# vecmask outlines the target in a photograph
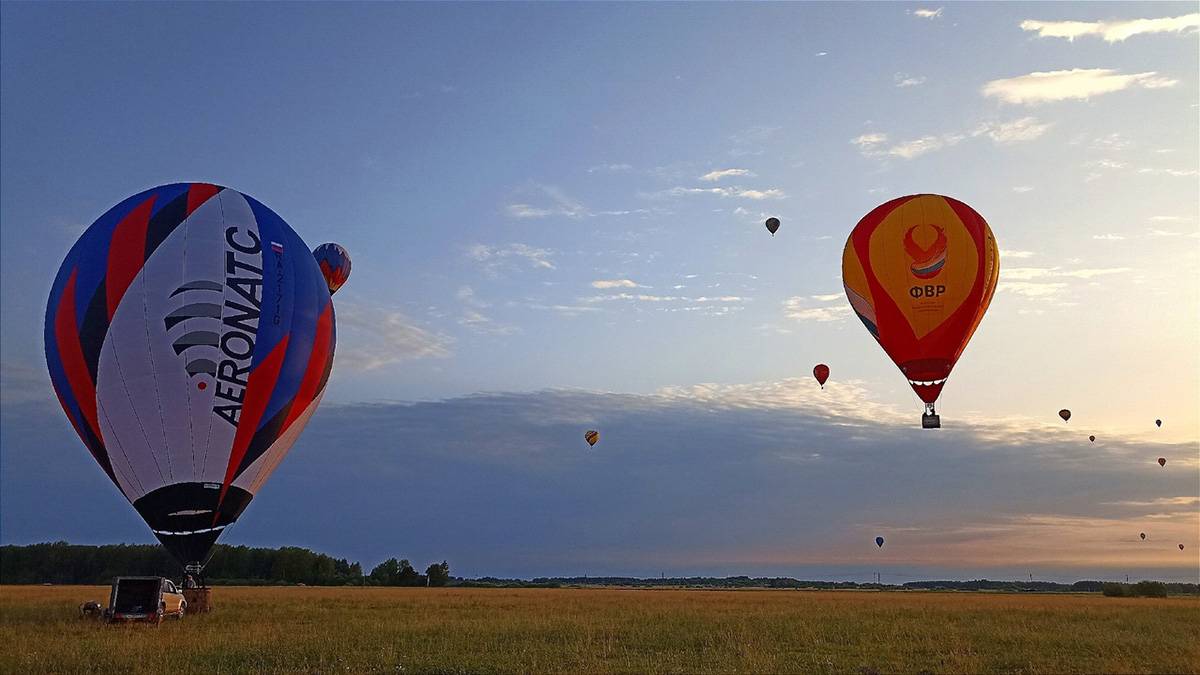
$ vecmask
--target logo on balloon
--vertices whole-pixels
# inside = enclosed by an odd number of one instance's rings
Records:
[[[218,365],[215,358],[220,339],[219,330],[223,296],[221,283],[208,280],[194,280],[181,285],[172,292],[169,297],[182,296],[183,304],[163,317],[164,325],[172,341],[172,347],[176,355],[185,357],[185,370],[190,378],[202,374],[212,377],[216,377]],[[207,385],[202,380],[198,386],[203,390]]]
[[[945,265],[948,241],[944,229],[936,225],[916,225],[908,229],[904,237],[904,247],[907,254],[913,261],[911,268],[913,275],[921,279],[929,279],[935,277]],[[917,243],[914,237],[914,232],[919,228],[933,228],[936,232],[936,236],[933,242],[926,248]]]

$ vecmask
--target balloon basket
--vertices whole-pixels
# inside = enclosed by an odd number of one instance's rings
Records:
[[[926,413],[922,415],[922,428],[927,429],[935,429],[940,428],[940,416],[936,414]]]
[[[194,614],[207,613],[213,611],[213,605],[211,595],[212,588],[207,587],[201,588],[186,588],[182,590],[184,598],[187,603],[186,610],[186,614]]]

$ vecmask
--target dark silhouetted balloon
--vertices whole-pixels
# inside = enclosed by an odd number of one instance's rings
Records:
[[[1157,427],[1161,427],[1162,425],[1162,421],[1161,419],[1157,419],[1156,418],[1155,423]]]
[[[881,536],[879,536],[875,538],[875,542],[880,549],[884,544],[886,540]]]
[[[1097,438],[1093,435],[1090,435],[1089,438],[1090,442],[1094,443],[1096,439]]]
[[[830,370],[828,366],[824,364],[817,364],[813,369],[813,374],[815,378],[822,387],[827,381],[830,374]]]
[[[1146,538],[1146,534],[1143,532],[1141,533],[1140,534],[1140,538],[1143,540],[1147,539]]]
[[[52,286],[46,311],[44,343],[50,378],[63,410],[90,453],[167,549],[181,564],[202,566],[219,535],[235,522],[292,446],[320,403],[332,365],[335,345],[335,317],[328,288],[308,246],[284,220],[261,202],[232,189],[204,183],[180,183],[157,187],[132,196],[107,211],[83,233],[67,255]]]
[[[588,430],[584,436],[585,440],[590,446],[594,446],[599,440],[599,435],[598,431],[594,430]]]
[[[1181,543],[1177,545],[1180,551],[1184,550],[1185,548],[1184,544]]]
[[[766,220],[765,225],[766,229],[774,236],[779,229],[781,225],[781,223],[779,219],[775,217],[771,217]]]
[[[330,294],[335,293],[347,280],[351,270],[351,260],[345,248],[335,243],[325,243],[314,249],[313,254],[327,283]]]
[[[948,376],[979,325],[997,286],[1000,253],[989,225],[972,207],[954,199],[932,193],[897,198],[870,211],[852,230],[844,248],[842,266],[844,288],[851,307],[926,406],[929,416]]]
[[[1058,414],[1065,422],[1068,422],[1072,415],[1071,411],[1067,409],[1061,409]]]
[[[1165,467],[1166,462],[1167,462],[1166,458],[1162,457],[1158,457],[1157,461],[1160,465],[1161,466]]]

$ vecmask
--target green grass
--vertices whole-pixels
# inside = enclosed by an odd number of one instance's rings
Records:
[[[190,673],[225,672],[590,672],[667,673],[728,672],[1137,673],[1200,672],[1200,598],[1109,598],[1079,595],[1018,595],[961,593],[543,589],[215,588],[216,612],[154,627],[105,625],[76,618],[80,601],[107,599],[106,587],[0,587],[0,672],[61,672]]]

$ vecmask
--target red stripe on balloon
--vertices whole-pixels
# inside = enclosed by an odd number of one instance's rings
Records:
[[[145,253],[147,228],[156,196],[152,196],[135,208],[120,221],[114,230],[108,253],[106,281],[106,291],[108,318],[110,323],[125,292],[145,263]]]
[[[86,422],[98,439],[103,439],[97,420],[96,393],[83,353],[76,319],[75,294],[78,269],[73,269],[55,311],[54,327],[57,352],[67,378],[70,389]]]
[[[187,208],[186,215],[189,216],[204,203],[219,192],[220,188],[216,185],[201,183],[194,183],[189,186]]]
[[[318,393],[327,362],[331,354],[332,320],[332,303],[328,303],[318,318],[315,337],[305,371],[298,390],[292,402],[288,415],[280,429],[280,434],[284,433],[299,416],[306,410]]]
[[[214,525],[220,514],[219,507],[255,434],[275,386],[285,357],[289,336],[285,336],[251,374],[248,379],[241,412],[219,498],[218,508],[214,518]]]

